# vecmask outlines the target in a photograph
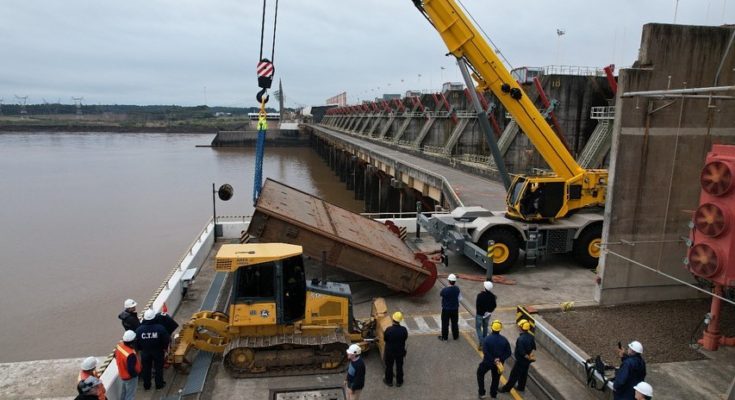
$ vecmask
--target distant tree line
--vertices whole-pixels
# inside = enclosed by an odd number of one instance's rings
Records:
[[[226,113],[232,116],[245,116],[249,113],[258,112],[258,108],[254,107],[241,108],[237,107],[211,107],[203,105],[190,107],[170,105],[150,105],[146,106],[132,105],[81,105],[81,111],[83,115],[123,114],[132,119],[162,120],[199,119],[214,118],[216,113]],[[78,108],[73,104],[46,103],[42,104],[29,104],[25,106],[27,115],[53,115],[76,114]],[[20,116],[22,108],[19,104],[1,104],[0,109],[1,115]],[[266,108],[267,112],[278,112],[274,109]]]

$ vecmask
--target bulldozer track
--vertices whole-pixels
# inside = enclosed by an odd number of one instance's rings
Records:
[[[224,365],[229,372],[234,378],[267,377],[319,374],[327,372],[343,372],[346,366],[346,350],[350,343],[349,337],[343,330],[336,330],[330,334],[308,336],[296,334],[289,334],[269,336],[232,338],[225,350]]]

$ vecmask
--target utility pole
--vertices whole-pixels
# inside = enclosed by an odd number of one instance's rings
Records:
[[[19,104],[21,108],[20,112],[21,118],[25,118],[27,114],[26,107],[28,96],[21,96],[15,95],[15,98],[19,101],[18,105]]]
[[[561,38],[566,32],[565,30],[556,28],[558,29],[556,30],[557,36],[557,46],[556,63],[557,65],[561,65],[561,63],[560,58],[561,60],[560,52]]]
[[[72,98],[76,105],[76,113],[77,119],[81,119],[82,113],[82,101],[85,99],[82,97],[72,97]]]
[[[2,108],[3,100],[5,99],[1,98],[0,99],[0,116],[2,116]]]

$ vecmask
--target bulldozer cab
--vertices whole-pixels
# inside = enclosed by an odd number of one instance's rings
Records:
[[[303,319],[306,301],[306,283],[301,246],[279,243],[251,243],[253,244],[223,245],[217,255],[217,270],[234,272],[229,311],[232,326],[255,326],[288,324]]]

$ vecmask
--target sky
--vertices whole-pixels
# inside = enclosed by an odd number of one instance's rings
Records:
[[[4,104],[19,103],[15,96],[28,96],[28,103],[57,102],[73,104],[72,97],[84,97],[83,104],[163,104],[247,107],[256,105],[257,81],[255,70],[259,57],[262,2],[258,0],[142,0],[111,1],[87,0],[3,0],[0,15],[0,98]],[[275,52],[275,82],[282,80],[287,107],[325,104],[327,98],[347,91],[349,104],[391,93],[405,94],[407,90],[438,91],[444,81],[461,81],[460,73],[436,31],[416,10],[411,0],[279,0]],[[506,67],[561,65],[603,67],[611,63],[619,67],[629,66],[636,60],[643,25],[650,22],[695,25],[735,24],[735,0],[527,0],[461,0],[466,8],[509,62]],[[270,57],[275,0],[267,0],[265,54]]]

